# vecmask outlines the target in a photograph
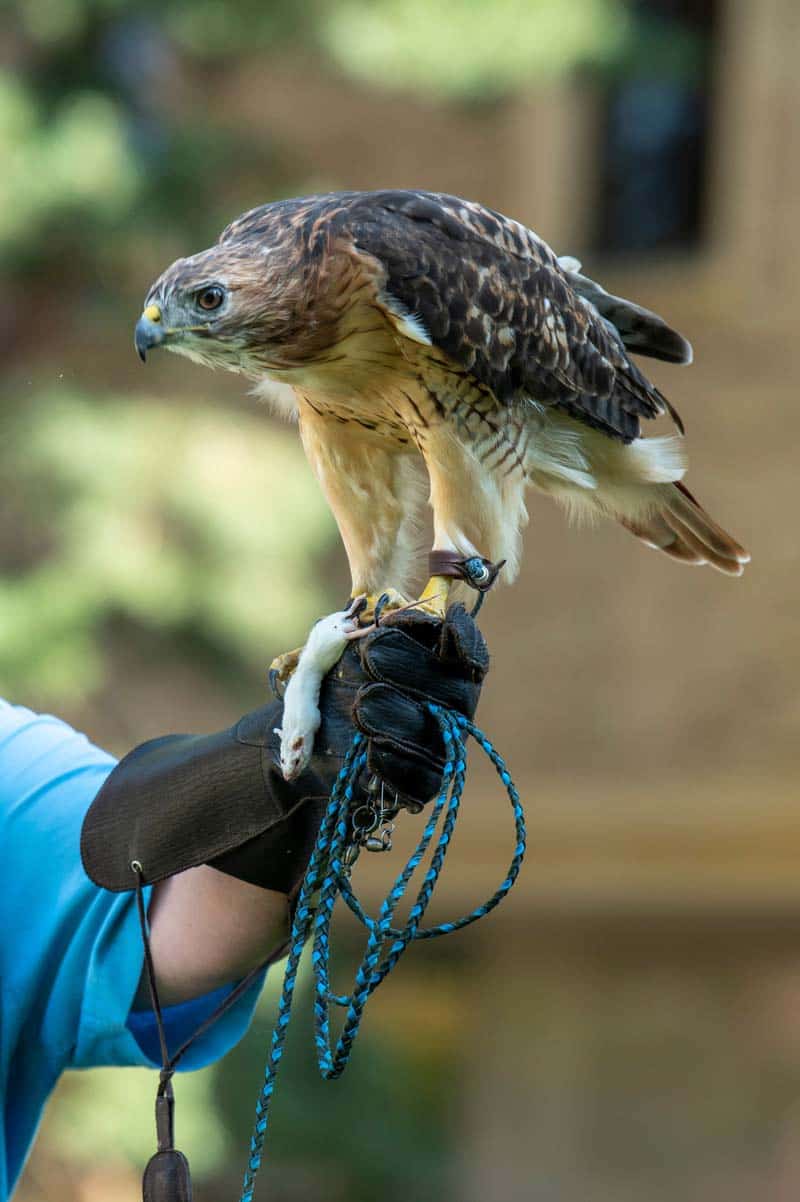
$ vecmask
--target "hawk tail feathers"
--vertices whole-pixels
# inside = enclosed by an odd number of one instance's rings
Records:
[[[751,556],[709,516],[681,479],[686,470],[684,440],[676,435],[637,439],[627,444],[611,440],[601,433],[580,427],[566,416],[549,413],[549,423],[539,426],[528,450],[528,481],[564,505],[571,519],[590,522],[602,515],[614,518],[646,544],[684,562],[698,564],[707,563],[723,573],[738,577]]]
[[[620,523],[648,545],[680,561],[698,565],[707,563],[722,573],[732,576],[740,576],[750,559],[749,553],[713,520],[683,483],[676,482],[658,487],[656,503],[651,509],[634,516],[617,515]]]

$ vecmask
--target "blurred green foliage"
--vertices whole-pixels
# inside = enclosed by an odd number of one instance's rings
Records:
[[[93,92],[78,93],[63,101],[46,121],[33,89],[6,73],[0,73],[0,158],[5,166],[0,176],[0,243],[10,243],[36,229],[55,211],[76,206],[104,220],[124,215],[139,191],[139,169],[129,149],[121,113],[109,98]]]
[[[490,21],[481,0],[449,0],[435,5],[422,0],[271,0],[242,0],[221,4],[216,0],[144,0],[133,9],[121,0],[17,0],[0,13],[0,35],[29,44],[22,71],[0,71],[0,250],[19,255],[19,239],[38,236],[48,218],[76,209],[93,222],[158,215],[162,222],[172,223],[170,199],[180,196],[188,181],[181,167],[187,157],[199,167],[210,151],[220,169],[232,168],[238,148],[234,130],[217,139],[225,118],[213,112],[198,113],[192,129],[165,120],[173,68],[178,59],[211,69],[234,53],[276,53],[286,46],[309,46],[344,71],[385,87],[411,88],[450,98],[495,96],[549,79],[583,64],[606,63],[621,54],[630,26],[624,0],[493,0]],[[93,255],[92,239],[84,236],[84,248]],[[184,234],[191,214],[181,211]]]
[[[490,6],[478,0],[380,0],[347,0],[329,7],[324,29],[325,45],[347,71],[382,86],[412,88],[451,98],[497,97],[517,88],[551,80],[578,66],[606,63],[619,54],[629,29],[628,13],[620,0],[493,0]]]
[[[17,570],[7,561],[0,583],[0,661],[4,688],[21,695],[33,686],[39,696],[63,699],[96,689],[104,680],[102,630],[111,618],[123,617],[146,629],[187,634],[241,664],[264,664],[288,632],[299,639],[323,606],[324,591],[315,580],[313,561],[332,534],[332,521],[305,465],[299,442],[292,432],[271,428],[259,414],[231,413],[201,405],[172,407],[137,396],[92,401],[62,392],[43,394],[7,419],[0,447],[0,472],[16,476]],[[49,548],[45,555],[37,533],[46,526]]]

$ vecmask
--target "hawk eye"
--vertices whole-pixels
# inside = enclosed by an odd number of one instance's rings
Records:
[[[223,301],[225,296],[224,289],[217,285],[212,285],[199,291],[196,296],[196,301],[199,307],[206,311],[211,311],[219,308]]]

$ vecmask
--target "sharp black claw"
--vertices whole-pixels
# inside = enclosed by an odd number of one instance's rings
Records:
[[[380,620],[383,612],[390,599],[389,594],[384,592],[379,598],[374,608],[374,623],[376,627],[380,624]]]
[[[351,617],[358,618],[364,611],[367,608],[368,600],[366,595],[362,595],[357,602],[351,599],[349,606]]]
[[[277,700],[282,700],[284,696],[283,690],[281,688],[280,675],[278,669],[271,667],[268,674],[270,689]]]

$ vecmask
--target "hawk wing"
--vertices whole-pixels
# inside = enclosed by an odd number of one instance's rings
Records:
[[[328,203],[325,215],[317,207],[313,228],[351,240],[356,251],[378,259],[384,277],[383,298],[390,311],[420,323],[433,345],[506,404],[525,398],[560,408],[578,420],[626,443],[640,436],[640,418],[653,418],[668,411],[682,430],[680,420],[665,397],[643,375],[627,355],[622,331],[571,283],[584,277],[568,276],[549,247],[524,226],[475,203],[442,194],[405,191],[340,194],[317,200]],[[656,316],[629,306],[655,323],[661,344],[660,357],[678,357],[664,353],[664,347],[688,345]],[[636,348],[647,354],[646,339],[638,328]]]

